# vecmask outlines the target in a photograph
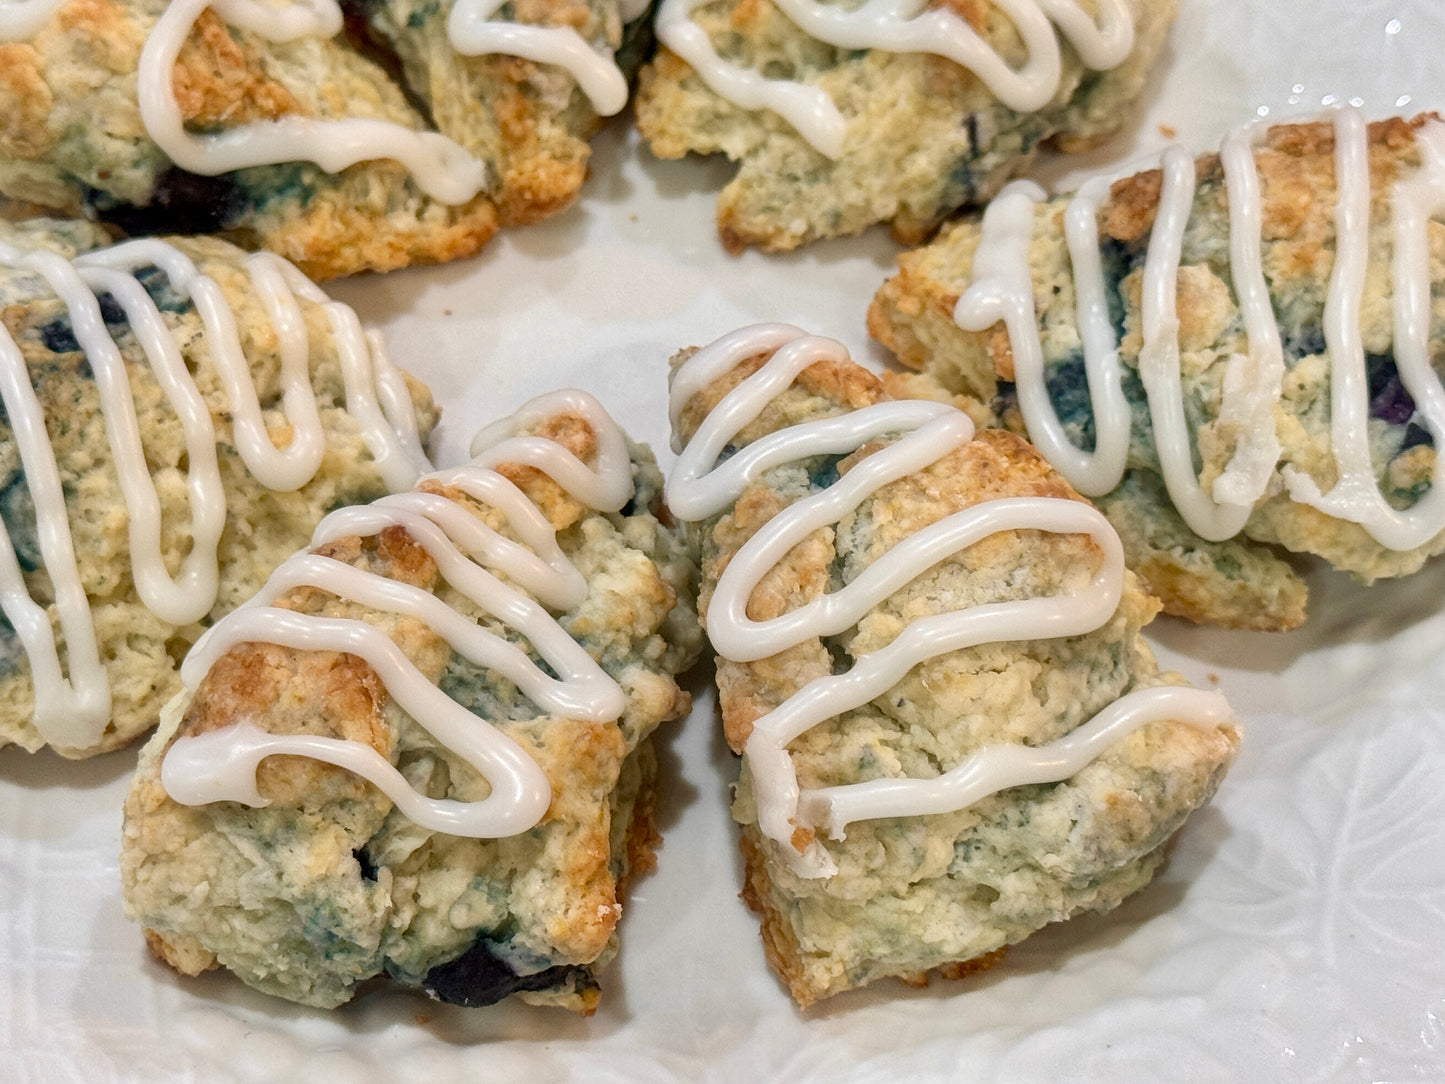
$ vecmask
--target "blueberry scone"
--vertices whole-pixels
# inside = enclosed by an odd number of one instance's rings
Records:
[[[449,1003],[482,1006],[510,997],[591,1013],[599,998],[598,971],[615,952],[624,883],[652,861],[654,759],[648,736],[661,723],[685,714],[689,700],[672,677],[696,657],[701,638],[692,604],[694,568],[661,506],[661,478],[645,448],[631,446],[591,396],[570,391],[541,398],[481,436],[468,466],[429,475],[412,492],[334,513],[317,530],[314,549],[283,563],[260,596],[214,627],[184,663],[185,691],[167,706],[158,733],[146,746],[125,809],[122,861],[125,905],[158,956],[187,975],[222,966],[262,991],[312,1006],[336,1007],[377,976]]]
[[[915,244],[957,208],[980,204],[1026,167],[1045,140],[1067,150],[1082,150],[1117,131],[1140,93],[1174,15],[1174,0],[885,0],[662,0],[657,17],[658,55],[643,71],[636,105],[637,123],[653,152],[663,158],[722,153],[738,163],[737,173],[718,198],[717,221],[723,244],[733,252],[750,245],[781,251],[821,238],[854,234],[874,223],[891,222],[898,236]]]
[[[964,394],[980,398],[1003,424],[1027,435],[1076,487],[1096,500],[1123,537],[1130,561],[1173,614],[1234,627],[1293,628],[1305,617],[1305,584],[1281,551],[1313,554],[1364,581],[1407,574],[1445,547],[1445,484],[1436,450],[1445,433],[1445,206],[1445,124],[1432,117],[1367,124],[1349,108],[1317,122],[1237,128],[1218,153],[1197,160],[1179,147],[1166,152],[1161,168],[1114,182],[1092,182],[1071,198],[1051,198],[1023,183],[997,198],[979,221],[965,221],[900,261],[900,272],[878,292],[869,314],[870,330],[922,376],[898,378],[896,389],[924,395]]]
[[[132,233],[216,233],[282,254],[316,278],[470,256],[502,225],[532,222],[569,204],[584,179],[589,137],[603,116],[623,109],[642,40],[651,38],[642,0],[466,0],[444,5],[420,0],[301,0],[271,4],[232,0],[26,0],[0,7],[0,196],[16,202],[109,221]]]
[[[1116,533],[1021,438],[1002,430],[975,431],[968,417],[947,403],[891,400],[840,344],[784,325],[747,328],[680,359],[671,384],[674,431],[685,443],[667,497],[701,554],[700,616],[714,649],[724,730],[743,763],[732,812],[741,825],[748,902],[760,913],[766,956],[801,1006],[889,975],[915,985],[935,971],[952,978],[986,966],[1009,944],[1080,912],[1110,910],[1149,880],[1185,817],[1210,798],[1237,750],[1238,735],[1223,699],[1159,671],[1139,631],[1158,608],[1125,567]]]
[[[176,663],[207,625],[251,594],[332,508],[408,487],[428,465],[421,443],[437,419],[427,391],[391,366],[351,309],[331,300],[293,266],[271,253],[247,254],[218,239],[140,239],[112,246],[94,225],[36,219],[17,225],[0,221],[0,611],[0,743],[82,757],[117,747],[154,725],[159,708],[179,689]]]

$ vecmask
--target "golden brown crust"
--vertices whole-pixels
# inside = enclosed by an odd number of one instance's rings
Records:
[[[108,0],[66,0],[56,15],[58,25],[65,33],[75,35],[86,58],[111,73],[118,74],[131,70],[131,56],[138,53],[142,39],[125,5]]]
[[[766,861],[760,846],[756,826],[743,826],[738,843],[744,860],[745,883],[739,895],[746,905],[759,916],[761,937],[767,963],[788,988],[798,1007],[807,1008],[816,1000],[814,992],[803,976],[798,945],[781,913],[769,903],[771,896]]]
[[[1226,628],[1264,632],[1286,632],[1303,626],[1306,615],[1307,592],[1293,580],[1281,583],[1270,598],[1262,600],[1257,586],[1240,584],[1229,590],[1222,590],[1216,585],[1203,583],[1196,572],[1186,567],[1171,553],[1150,552],[1132,566],[1150,592],[1158,598],[1168,600],[1167,613],[1197,623],[1219,625]]]
[[[183,937],[167,937],[151,929],[142,930],[147,948],[156,959],[183,975],[194,976],[219,967],[219,963],[213,955]]]
[[[172,86],[183,117],[189,123],[203,127],[244,124],[260,120],[270,120],[299,111],[299,104],[284,86],[266,76],[258,50],[250,43],[234,39],[224,24],[211,10],[206,10],[198,19],[179,54],[172,75]]]
[[[0,110],[5,122],[0,127],[0,153],[22,159],[35,157],[44,152],[54,141],[47,124],[52,103],[50,91],[39,70],[39,57],[33,47],[19,42],[0,43]]]
[[[316,200],[277,216],[262,214],[240,230],[239,240],[253,247],[264,247],[289,259],[317,282],[349,274],[361,269],[384,272],[415,264],[444,262],[474,256],[498,230],[498,208],[483,196],[451,209],[432,203],[415,215],[385,216],[391,185],[405,186],[404,169],[392,163],[378,162],[345,170],[333,188],[324,187]]]

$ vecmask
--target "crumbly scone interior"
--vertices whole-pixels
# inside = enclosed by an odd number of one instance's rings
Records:
[[[397,706],[368,665],[350,654],[245,644],[223,657],[192,697],[172,702],[163,731],[147,746],[127,805],[122,867],[127,907],[161,957],[188,974],[219,963],[261,990],[307,1004],[332,1007],[351,998],[360,983],[379,975],[447,1001],[481,1006],[509,996],[589,1013],[598,1001],[597,971],[613,954],[622,888],[630,875],[648,867],[657,837],[651,815],[654,760],[647,738],[658,724],[685,714],[689,700],[671,677],[696,657],[700,634],[688,603],[693,569],[680,543],[647,509],[659,499],[660,478],[646,453],[634,448],[635,497],[624,513],[605,515],[587,510],[547,476],[527,467],[499,468],[545,512],[565,553],[589,583],[586,598],[558,620],[626,693],[626,711],[614,722],[586,722],[541,710],[510,681],[454,653],[437,633],[416,618],[374,611],[312,587],[288,593],[277,605],[309,613],[351,617],[381,628],[430,680],[519,745],[543,769],[553,796],[543,821],[529,831],[499,839],[466,838],[418,826],[368,783],[334,766],[283,755],[262,761],[257,782],[270,804],[258,810],[230,802],[188,808],[169,799],[158,778],[160,762],[171,742],[246,718],[272,734],[316,733],[365,742],[385,755],[417,790],[431,797],[475,802],[491,792],[484,777]],[[341,539],[323,550],[332,558],[432,592],[454,610],[530,652],[524,637],[447,583],[432,560],[402,527],[391,527],[372,539]],[[587,460],[593,436],[583,418],[552,418],[537,430]],[[505,516],[456,490],[444,494],[513,541]]]
[[[1445,545],[1442,536],[1410,550],[1388,550],[1359,526],[1293,500],[1277,477],[1237,537],[1216,543],[1197,537],[1165,496],[1138,369],[1142,268],[1159,198],[1161,175],[1157,169],[1115,182],[1099,212],[1103,264],[1134,423],[1125,482],[1098,502],[1126,542],[1132,563],[1173,614],[1232,627],[1285,630],[1303,621],[1306,586],[1281,550],[1313,554],[1365,581],[1408,574]],[[1274,420],[1282,452],[1277,471],[1300,470],[1327,491],[1337,477],[1330,430],[1330,359],[1322,329],[1327,290],[1335,262],[1335,130],[1328,121],[1274,127],[1254,151],[1261,193],[1262,259],[1272,306],[1279,325],[1286,373]],[[898,273],[879,290],[869,311],[869,331],[921,375],[895,377],[891,386],[903,394],[975,396],[1000,423],[1021,431],[1009,337],[1001,325],[979,333],[962,331],[953,321],[953,307],[968,284],[980,225],[964,220],[927,247],[900,256]],[[1183,243],[1177,297],[1185,406],[1202,486],[1223,472],[1241,436],[1236,423],[1220,413],[1230,358],[1250,352],[1240,304],[1231,283],[1227,194],[1219,156],[1198,159],[1196,191]],[[1409,508],[1427,486],[1436,454],[1401,384],[1393,353],[1390,275],[1393,185],[1421,164],[1415,134],[1428,118],[1373,123],[1368,130],[1369,213],[1368,262],[1360,310],[1370,401],[1369,442],[1378,484],[1393,508]],[[1075,308],[1075,283],[1063,234],[1063,197],[1040,206],[1028,255],[1051,397],[1070,440],[1086,448],[1094,438]],[[1445,224],[1433,218],[1427,226],[1432,253],[1445,241]],[[1444,316],[1438,295],[1432,301],[1436,328]]]
[[[863,820],[849,824],[844,839],[814,837],[838,866],[834,876],[808,877],[793,871],[780,843],[759,831],[752,773],[744,760],[734,804],[748,873],[743,897],[760,913],[767,958],[801,1006],[889,975],[917,985],[931,972],[954,978],[989,965],[1005,946],[1080,911],[1108,911],[1147,882],[1164,856],[1164,845],[1190,812],[1209,799],[1234,755],[1239,734],[1167,721],[1141,728],[1064,783],[1018,786],[951,813]],[[1067,734],[1126,692],[1182,679],[1159,672],[1140,631],[1158,607],[1128,573],[1124,593],[1114,617],[1092,633],[1057,640],[993,643],[943,654],[917,665],[884,694],[806,731],[787,745],[800,788],[842,786],[870,779],[935,777],[991,743],[1040,745]],[[728,742],[741,753],[755,722],[815,678],[846,672],[920,618],[991,603],[1063,593],[1090,579],[1102,557],[1087,537],[1016,530],[991,535],[938,564],[873,608],[850,629],[748,664],[718,659],[719,698]],[[926,469],[884,486],[831,528],[816,531],[768,572],[747,603],[750,620],[767,621],[852,582],[883,553],[946,515],[996,497],[1039,496],[1081,500],[1033,450],[1011,433],[987,430]],[[705,628],[712,588],[745,541],[786,506],[815,492],[888,443],[884,438],[845,458],[818,456],[765,471],[725,512],[689,527],[702,556],[701,613]],[[857,366],[815,363],[734,440],[735,449],[794,422],[836,415],[885,399],[877,380]],[[756,358],[706,388],[683,413],[680,430],[687,435],[722,395],[766,359]]]

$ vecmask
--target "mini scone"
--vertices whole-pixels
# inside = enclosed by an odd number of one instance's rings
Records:
[[[738,163],[737,173],[719,195],[717,217],[722,243],[733,252],[750,245],[777,251],[889,221],[900,238],[915,244],[959,207],[980,204],[1026,167],[1043,141],[1077,151],[1107,138],[1121,126],[1142,89],[1174,15],[1175,0],[871,0],[851,5],[819,0],[662,0],[657,17],[658,56],[642,71],[636,105],[638,127],[658,157],[722,153]]]
[[[695,575],[678,532],[659,522],[661,477],[645,448],[631,446],[595,400],[579,391],[544,396],[480,435],[469,465],[426,476],[413,492],[333,513],[317,530],[314,549],[285,562],[257,598],[214,627],[185,661],[186,690],[167,706],[157,735],[145,746],[125,810],[121,864],[125,904],[156,955],[187,975],[220,965],[266,993],[318,1007],[338,1006],[379,975],[447,1002],[480,1007],[510,996],[590,1013],[599,999],[598,971],[615,953],[622,895],[628,876],[652,863],[654,760],[648,737],[658,724],[685,714],[689,701],[672,676],[695,660],[701,639],[692,603]]]
[[[869,312],[869,330],[922,376],[896,379],[898,393],[977,396],[1002,423],[1027,435],[1076,487],[1096,500],[1123,537],[1129,559],[1171,613],[1228,626],[1283,630],[1305,618],[1306,586],[1278,549],[1314,554],[1365,582],[1410,573],[1445,546],[1445,480],[1437,450],[1445,433],[1445,394],[1438,374],[1445,348],[1445,124],[1431,116],[1366,124],[1357,110],[1346,108],[1323,120],[1278,126],[1246,125],[1228,134],[1219,153],[1197,159],[1178,147],[1166,151],[1161,168],[1117,181],[1093,181],[1072,198],[1050,198],[1024,182],[998,196],[979,221],[962,221],[927,247],[900,257],[900,272],[880,289]]]
[[[249,596],[332,508],[408,487],[429,465],[421,443],[437,419],[427,390],[392,367],[350,308],[331,300],[293,266],[271,253],[247,254],[218,239],[141,239],[107,247],[102,231],[83,223],[35,220],[18,225],[0,222],[0,402],[0,742],[80,757],[114,749],[154,725],[159,708],[179,689],[176,663],[208,624]]]
[[[651,31],[637,0],[458,0],[453,5],[404,0],[290,0],[274,6],[238,0],[27,0],[0,8],[0,196],[60,213],[98,217],[131,232],[225,233],[243,245],[280,252],[316,279],[472,255],[502,225],[530,223],[571,203],[585,176],[589,137],[600,121],[627,104],[628,78]]]
[[[715,651],[723,727],[742,764],[732,813],[742,826],[747,901],[759,912],[767,958],[801,1006],[889,975],[917,985],[933,971],[952,978],[989,965],[1007,945],[1079,912],[1108,910],[1148,882],[1185,817],[1212,796],[1238,746],[1224,699],[1159,671],[1139,631],[1158,608],[1125,568],[1115,532],[1022,439],[1001,429],[976,432],[966,415],[942,402],[889,400],[875,377],[850,361],[842,344],[783,325],[759,325],[676,359],[671,399],[674,431],[684,444],[667,496],[701,555],[700,617]]]

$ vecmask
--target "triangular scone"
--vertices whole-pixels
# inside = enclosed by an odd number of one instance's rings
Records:
[[[998,430],[975,432],[966,417],[946,404],[892,401],[840,344],[780,324],[735,333],[679,360],[673,375],[673,420],[684,450],[668,486],[669,507],[688,523],[701,563],[700,615],[715,650],[724,729],[743,762],[734,805],[748,871],[744,897],[760,913],[767,957],[801,1006],[888,976],[919,984],[933,971],[951,978],[990,964],[1004,947],[1072,914],[1111,909],[1149,880],[1186,816],[1210,798],[1236,752],[1238,736],[1222,698],[1160,673],[1139,631],[1158,608],[1123,565],[1121,549],[1106,521],[1017,436]]]
[[[723,153],[740,165],[718,199],[717,220],[723,244],[733,252],[751,245],[783,251],[820,238],[855,234],[873,223],[890,222],[900,238],[915,244],[959,207],[978,205],[1024,169],[1045,140],[1068,150],[1080,150],[1111,135],[1124,123],[1154,64],[1174,14],[1175,0],[1069,0],[1047,5],[1031,0],[1009,5],[1019,21],[1011,21],[1003,4],[978,1],[905,5],[878,0],[852,5],[809,0],[662,0],[656,20],[660,51],[641,76],[636,107],[638,125],[654,154],[664,158]]]
[[[14,104],[0,140],[0,196],[56,211],[99,218],[133,233],[222,231],[244,245],[278,251],[318,278],[472,255],[502,225],[532,222],[571,203],[584,179],[589,138],[603,115],[622,110],[648,24],[628,0],[427,3],[398,0],[235,5],[194,0],[34,0],[0,15],[0,99]]]
[[[686,712],[689,700],[672,677],[695,658],[701,639],[692,605],[693,571],[679,538],[659,521],[661,479],[646,450],[629,444],[593,399],[577,391],[538,399],[488,438],[472,464],[428,476],[415,491],[333,514],[318,531],[318,547],[283,564],[259,600],[220,623],[187,659],[187,690],[167,708],[159,733],[145,748],[126,806],[121,863],[126,907],[158,956],[188,975],[220,965],[264,992],[322,1008],[346,1002],[366,981],[382,976],[446,1002],[484,1006],[510,996],[590,1013],[599,998],[598,970],[614,955],[625,880],[652,862],[653,728]]]
[[[87,223],[35,219],[18,225],[0,221],[0,372],[4,409],[0,419],[0,660],[0,742],[81,757],[116,748],[154,725],[160,707],[179,689],[178,660],[209,624],[251,595],[275,566],[305,541],[328,510],[410,486],[428,464],[422,445],[438,417],[428,391],[392,366],[350,308],[331,300],[293,266],[271,253],[250,254],[212,238],[141,239],[107,247],[105,233]]]
[[[895,380],[899,394],[975,396],[1006,426],[1027,434],[1076,485],[1096,499],[1123,537],[1130,560],[1172,614],[1237,627],[1283,630],[1304,620],[1305,586],[1276,548],[1317,555],[1364,581],[1407,574],[1445,547],[1445,476],[1435,447],[1445,436],[1445,395],[1439,376],[1445,309],[1440,251],[1445,242],[1445,123],[1431,117],[1366,124],[1357,111],[1346,109],[1319,121],[1276,126],[1246,125],[1229,134],[1219,154],[1198,158],[1173,147],[1158,170],[1086,186],[1076,196],[1052,198],[1023,184],[999,197],[979,220],[961,221],[928,246],[900,257],[900,272],[880,289],[869,312],[869,330],[922,376]]]

